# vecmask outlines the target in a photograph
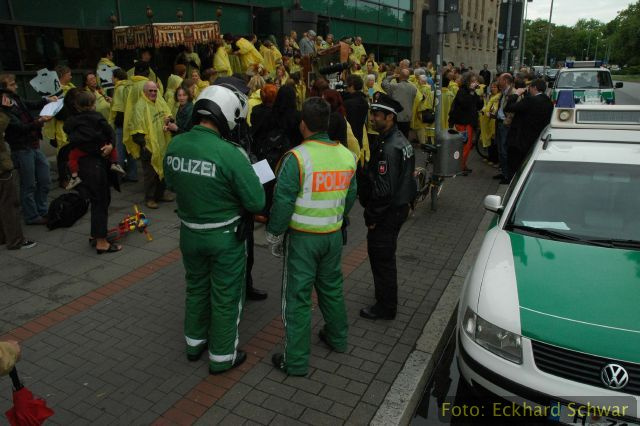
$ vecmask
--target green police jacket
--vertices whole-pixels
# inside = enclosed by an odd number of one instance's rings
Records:
[[[176,136],[169,145],[163,162],[163,166],[167,187],[177,194],[178,215],[183,224],[192,229],[215,229],[234,223],[239,219],[244,210],[254,213],[261,211],[265,204],[265,194],[262,186],[248,159],[246,152],[239,146],[222,138],[217,132],[201,125],[196,125],[188,132]]]
[[[294,213],[296,201],[300,192],[300,172],[298,161],[290,150],[283,158],[278,174],[274,197],[269,219],[267,226],[267,232],[276,235],[280,235],[289,229],[292,217]],[[357,186],[355,177],[351,180],[345,201],[344,215],[347,215],[355,202],[357,194]],[[338,145],[336,142],[331,140],[326,133],[317,133],[307,139]]]

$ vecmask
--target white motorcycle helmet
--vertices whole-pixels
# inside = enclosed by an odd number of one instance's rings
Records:
[[[245,119],[248,113],[248,98],[232,85],[226,84],[207,86],[199,95],[195,103],[192,118],[194,124],[198,124],[204,118],[211,119],[215,123],[223,137],[229,140],[231,132],[236,126],[240,122]]]

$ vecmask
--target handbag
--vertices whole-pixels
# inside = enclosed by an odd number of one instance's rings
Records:
[[[431,109],[428,109],[421,112],[421,119],[423,123],[428,124],[433,124],[435,121],[435,113],[434,109],[435,105],[435,93],[434,95],[434,99],[433,104]]]

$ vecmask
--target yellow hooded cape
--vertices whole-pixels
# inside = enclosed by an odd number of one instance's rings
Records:
[[[259,64],[264,63],[264,58],[258,51],[252,43],[244,38],[241,38],[236,41],[236,45],[239,49],[240,60],[242,65],[243,71],[244,72],[254,64]]]
[[[175,92],[181,84],[183,80],[183,78],[177,75],[171,74],[168,79],[167,84],[167,88],[165,93],[164,98],[166,102],[169,107],[170,111],[174,112],[176,108],[175,105],[175,100],[174,98]]]
[[[132,84],[133,84],[131,80],[121,80],[116,83],[112,100],[110,113],[108,121],[112,126],[114,126],[116,114],[119,112],[124,113],[126,105],[127,98],[131,88]]]
[[[160,178],[163,178],[163,160],[166,150],[171,138],[170,132],[163,131],[164,123],[165,118],[171,115],[170,111],[166,103],[162,97],[158,96],[155,102],[150,101],[143,93],[135,105],[127,126],[130,135],[141,133],[145,135],[146,148],[152,153],[151,164]],[[140,146],[135,143],[131,136],[124,142],[129,153],[136,159],[140,157]]]
[[[217,50],[215,54],[214,59],[213,68],[217,71],[218,77],[223,76],[231,76],[233,71],[231,65],[229,57],[227,50],[224,46],[220,46]]]
[[[494,95],[491,96],[482,109],[479,115],[480,135],[480,140],[484,148],[489,147],[495,134],[495,119],[488,116],[485,113],[496,114],[499,108],[499,102],[501,95],[500,91]]]

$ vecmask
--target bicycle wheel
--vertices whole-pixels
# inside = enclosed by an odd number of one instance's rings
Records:
[[[417,167],[414,173],[417,183],[417,193],[413,204],[419,203],[425,200],[428,194],[429,190],[429,181],[428,181],[425,168],[421,167]]]

